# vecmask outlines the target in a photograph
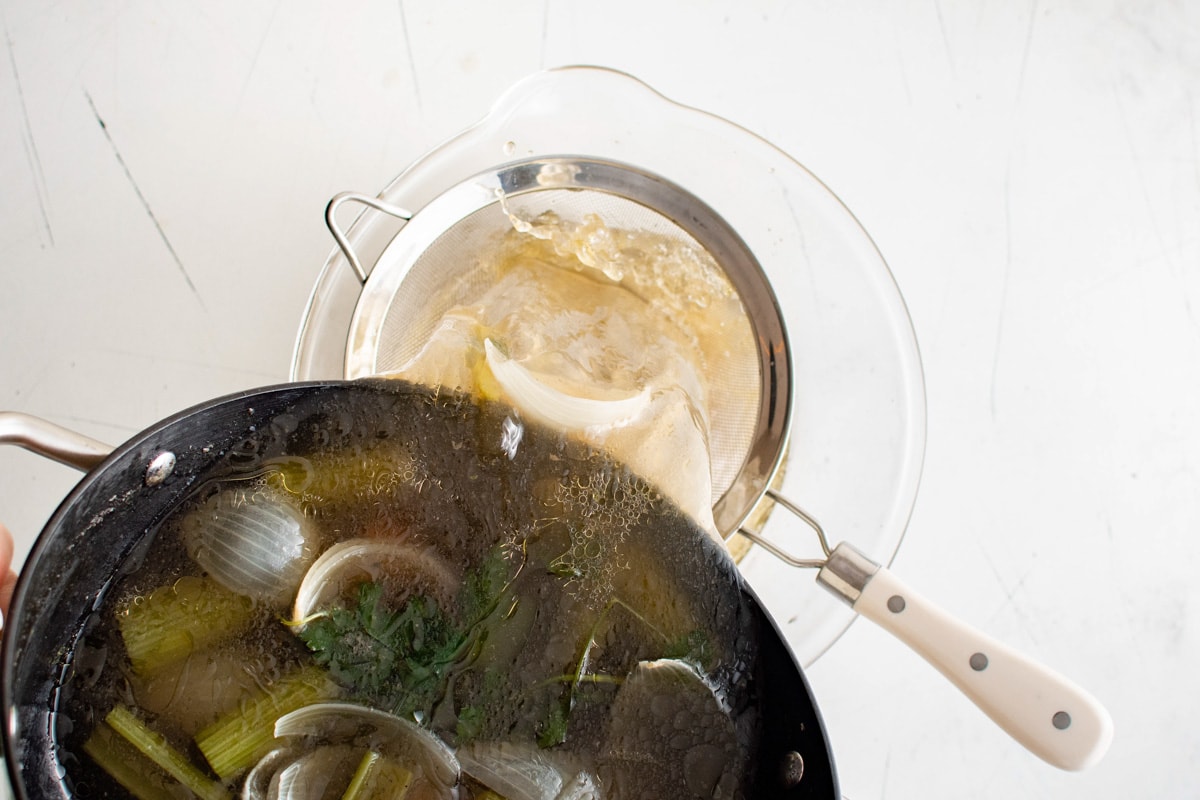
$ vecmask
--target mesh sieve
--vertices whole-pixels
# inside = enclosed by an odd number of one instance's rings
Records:
[[[348,378],[399,372],[416,359],[448,313],[464,307],[476,308],[508,264],[495,258],[516,236],[534,236],[580,260],[580,272],[600,271],[643,301],[645,314],[679,332],[690,347],[703,398],[715,526],[722,535],[731,535],[758,501],[779,464],[786,441],[791,396],[787,341],[780,311],[764,273],[746,244],[721,217],[681,186],[642,170],[610,161],[564,157],[516,162],[476,176],[446,191],[415,214],[386,208],[409,220],[374,262],[356,307],[347,349]],[[355,197],[380,208],[378,201]]]

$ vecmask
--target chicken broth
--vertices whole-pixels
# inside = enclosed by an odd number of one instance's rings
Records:
[[[729,555],[639,476],[579,441],[531,423],[504,405],[392,383],[386,390],[338,395],[339,403],[287,410],[216,460],[184,502],[158,523],[96,606],[72,655],[56,716],[66,786],[77,797],[218,798],[536,798],[740,797],[750,792],[757,735],[755,623]]]

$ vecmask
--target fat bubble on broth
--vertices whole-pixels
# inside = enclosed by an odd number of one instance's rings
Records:
[[[655,486],[593,444],[527,420],[508,404],[394,381],[372,381],[303,399],[199,476],[192,495],[164,519],[98,605],[77,648],[58,714],[67,785],[78,798],[369,798],[742,797],[751,787],[759,717],[755,692],[755,622],[728,554]],[[274,583],[246,564],[280,561],[276,539],[292,547]],[[231,537],[243,560],[221,559],[213,537]]]

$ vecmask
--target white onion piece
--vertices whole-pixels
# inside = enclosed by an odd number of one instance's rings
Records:
[[[311,704],[284,715],[275,723],[275,738],[312,737],[326,743],[353,742],[360,745],[364,741],[407,764],[419,766],[423,777],[441,789],[448,790],[457,783],[460,770],[459,762],[453,751],[434,734],[407,720],[380,710],[354,704],[330,702]]]
[[[545,751],[532,744],[509,742],[474,742],[458,750],[458,758],[465,774],[509,800],[599,800],[600,794],[590,774],[564,755]]]
[[[314,561],[303,578],[297,591],[293,612],[295,624],[303,624],[316,611],[336,597],[344,580],[357,574],[365,574],[376,580],[383,576],[397,579],[429,593],[441,602],[449,602],[458,588],[458,581],[448,566],[431,549],[421,549],[398,540],[355,538],[335,544]]]
[[[638,417],[646,407],[651,396],[648,385],[634,395],[611,399],[596,399],[568,394],[549,385],[520,363],[505,356],[489,339],[484,339],[486,361],[495,379],[515,406],[535,417],[563,429],[574,430],[599,430],[623,426]]]
[[[235,593],[276,604],[284,604],[294,591],[315,554],[313,525],[282,493],[264,489],[249,490],[223,490],[190,513],[182,522],[185,542],[191,557],[219,583]]]
[[[273,775],[286,762],[288,751],[281,749],[275,749],[266,754],[250,771],[244,780],[241,795],[242,800],[267,800]]]
[[[345,745],[333,747],[322,747],[301,755],[273,774],[266,800],[324,800],[331,785],[336,785],[334,780],[341,773],[344,780],[346,772],[352,772],[362,754]]]
[[[566,783],[556,800],[602,800],[603,796],[592,775],[586,771],[580,771]]]

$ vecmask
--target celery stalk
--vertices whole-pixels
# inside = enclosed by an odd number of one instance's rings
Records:
[[[375,766],[382,757],[378,752],[368,750],[364,755],[343,795],[341,800],[365,800],[369,792],[369,787]]]
[[[341,800],[402,800],[407,795],[413,776],[411,771],[375,751],[367,750]]]
[[[102,721],[93,731],[83,746],[83,750],[107,773],[138,800],[177,800],[168,785],[169,778],[136,748]]]
[[[235,710],[223,716],[197,734],[195,740],[214,772],[223,780],[227,780],[256,763],[271,749],[275,741],[274,729],[276,721],[284,715],[301,707],[330,698],[335,692],[333,685],[323,671],[315,667],[307,667],[282,679]]]
[[[266,477],[267,484],[284,490],[301,498],[312,497],[324,503],[332,502],[359,501],[390,493],[402,486],[417,487],[424,478],[421,468],[412,453],[399,447],[390,446],[367,452],[327,453],[309,459],[291,458],[273,463]]]
[[[145,675],[245,629],[251,621],[252,603],[249,599],[236,594],[207,579],[186,577],[170,585],[161,587],[144,597],[135,598],[117,611],[117,621],[133,668],[140,675]]]
[[[203,800],[228,800],[229,794],[223,786],[207,777],[184,756],[169,744],[164,736],[150,729],[130,711],[122,706],[115,706],[104,721],[139,751]]]

